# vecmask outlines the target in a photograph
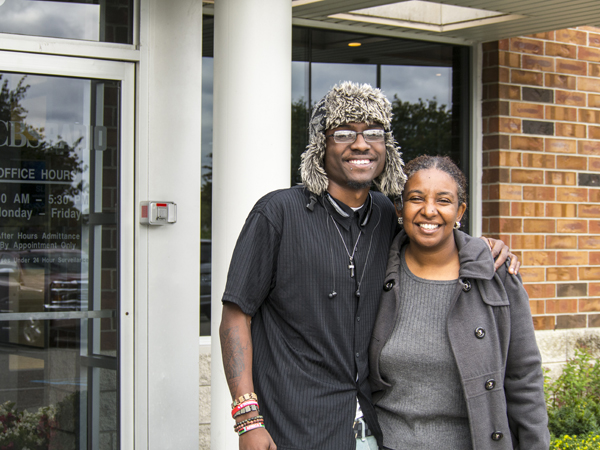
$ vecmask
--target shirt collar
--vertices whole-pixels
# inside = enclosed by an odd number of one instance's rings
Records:
[[[323,203],[325,208],[336,221],[345,228],[349,229],[350,225],[356,214],[358,214],[358,223],[360,228],[364,228],[368,224],[372,214],[372,207],[373,203],[370,191],[364,205],[356,212],[351,208],[339,200],[333,198],[327,191],[323,196]]]

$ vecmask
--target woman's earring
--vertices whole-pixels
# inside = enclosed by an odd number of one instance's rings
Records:
[[[401,217],[398,218],[398,223],[399,225],[403,225],[403,218]]]
[[[457,221],[454,226],[455,227],[453,228],[458,230],[461,226],[461,225],[460,221]]]

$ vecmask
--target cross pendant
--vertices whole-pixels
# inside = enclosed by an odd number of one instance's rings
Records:
[[[353,262],[353,258],[350,258],[350,262],[348,267],[350,271],[350,274],[351,278],[354,278],[354,272],[355,266]]]

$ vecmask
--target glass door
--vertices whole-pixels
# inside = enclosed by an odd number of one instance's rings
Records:
[[[59,449],[122,449],[121,428],[128,420],[127,405],[133,402],[122,395],[133,376],[131,362],[131,330],[133,265],[130,251],[122,247],[121,242],[131,242],[133,158],[133,68],[128,64],[63,58],[29,55],[4,54],[0,53],[0,423],[0,448]]]

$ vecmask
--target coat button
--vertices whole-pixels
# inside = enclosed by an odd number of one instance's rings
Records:
[[[391,280],[387,282],[386,283],[384,286],[384,291],[387,291],[385,292],[392,290],[393,286],[394,286],[395,282],[394,280]]]
[[[494,379],[490,379],[485,382],[485,389],[487,390],[491,390],[495,388],[496,383]]]
[[[484,329],[480,327],[479,327],[475,329],[474,333],[477,339],[483,339],[484,338],[486,333]]]
[[[463,287],[464,288],[462,288],[464,292],[469,292],[471,289],[471,283],[468,279],[464,279],[466,280],[462,281]]]
[[[497,441],[501,440],[503,437],[503,433],[499,431],[494,431],[491,436],[492,440]]]

